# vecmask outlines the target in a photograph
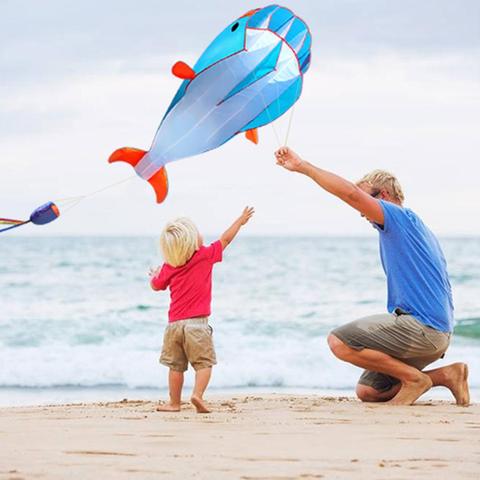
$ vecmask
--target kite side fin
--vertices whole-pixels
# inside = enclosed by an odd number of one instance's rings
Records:
[[[113,163],[116,162],[121,161],[125,162],[129,164],[134,168],[147,152],[143,150],[129,147],[125,147],[118,149],[111,154],[108,160],[109,163]]]
[[[259,140],[258,133],[258,129],[256,128],[252,128],[254,129],[247,130],[245,133],[245,137],[249,140],[255,144],[258,144]]]
[[[182,61],[177,61],[172,67],[171,72],[172,70],[172,74],[178,78],[186,80],[191,80],[195,78],[196,74],[192,68],[184,62]]]
[[[165,199],[168,193],[168,180],[167,173],[165,167],[163,167],[155,173],[152,177],[147,180],[152,186],[155,191],[156,195],[156,200],[158,204],[162,203]]]

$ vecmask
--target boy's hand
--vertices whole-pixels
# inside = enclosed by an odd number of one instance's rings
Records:
[[[255,212],[254,207],[245,207],[239,219],[241,223],[241,225],[245,225],[248,222]]]
[[[160,267],[155,268],[151,267],[150,268],[148,274],[151,277],[155,276],[160,271]]]
[[[275,152],[277,164],[281,166],[290,171],[299,172],[304,162],[295,152],[288,147],[282,147]]]

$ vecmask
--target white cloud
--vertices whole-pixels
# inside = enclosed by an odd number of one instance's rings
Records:
[[[398,175],[407,193],[409,206],[421,213],[434,230],[443,234],[480,234],[480,226],[471,220],[478,215],[479,138],[480,90],[477,56],[464,54],[402,56],[390,54],[367,59],[323,58],[319,52],[306,78],[304,93],[296,109],[289,144],[313,162],[354,180],[371,168],[388,168]],[[12,86],[0,92],[3,121],[8,124],[1,137],[2,215],[22,217],[45,200],[84,194],[133,174],[126,164],[108,165],[106,161],[112,150],[125,145],[148,148],[160,120],[178,85],[178,80],[159,72],[168,72],[175,57],[157,57],[147,60],[157,70],[137,71],[102,68],[100,73],[91,72],[32,86]],[[227,225],[245,204],[255,204],[258,214],[247,231],[258,234],[363,234],[371,231],[354,212],[322,191],[308,179],[283,171],[274,164],[272,153],[277,145],[270,126],[260,130],[260,145],[256,147],[239,137],[215,151],[168,165],[172,190],[164,205],[157,206],[150,185],[137,179],[85,201],[49,227],[25,227],[29,234],[157,234],[165,220],[179,214],[189,215],[208,233],[218,232]],[[276,127],[284,135],[287,119],[283,118]]]

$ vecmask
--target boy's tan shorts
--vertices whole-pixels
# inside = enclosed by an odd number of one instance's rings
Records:
[[[199,317],[172,322],[168,324],[165,330],[162,351],[159,362],[173,370],[182,372],[186,371],[189,362],[195,370],[212,367],[216,363],[216,357],[213,342],[212,334],[213,330],[208,323],[208,317]]]
[[[450,338],[450,333],[441,332],[424,324],[411,315],[398,309],[392,314],[382,314],[365,317],[336,328],[331,333],[354,350],[371,349],[383,352],[399,360],[420,370],[442,357],[449,346]],[[365,370],[361,376],[358,383],[364,385],[369,386],[380,392],[387,391],[400,381],[396,378],[374,371]]]

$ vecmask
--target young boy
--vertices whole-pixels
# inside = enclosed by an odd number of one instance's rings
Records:
[[[150,284],[153,290],[164,290],[169,286],[170,292],[169,322],[166,328],[160,362],[169,368],[169,383],[170,403],[157,407],[157,411],[177,412],[181,407],[181,395],[185,372],[189,362],[195,370],[195,383],[191,400],[198,413],[210,413],[203,400],[203,396],[210,379],[212,366],[217,363],[212,338],[212,329],[207,322],[210,312],[213,264],[222,261],[222,253],[238,233],[241,227],[247,223],[254,213],[254,208],[246,207],[238,219],[223,233],[219,239],[207,247],[203,246],[203,239],[193,222],[186,218],[179,218],[167,224],[161,234],[160,245],[165,262],[161,268],[151,272]]]

